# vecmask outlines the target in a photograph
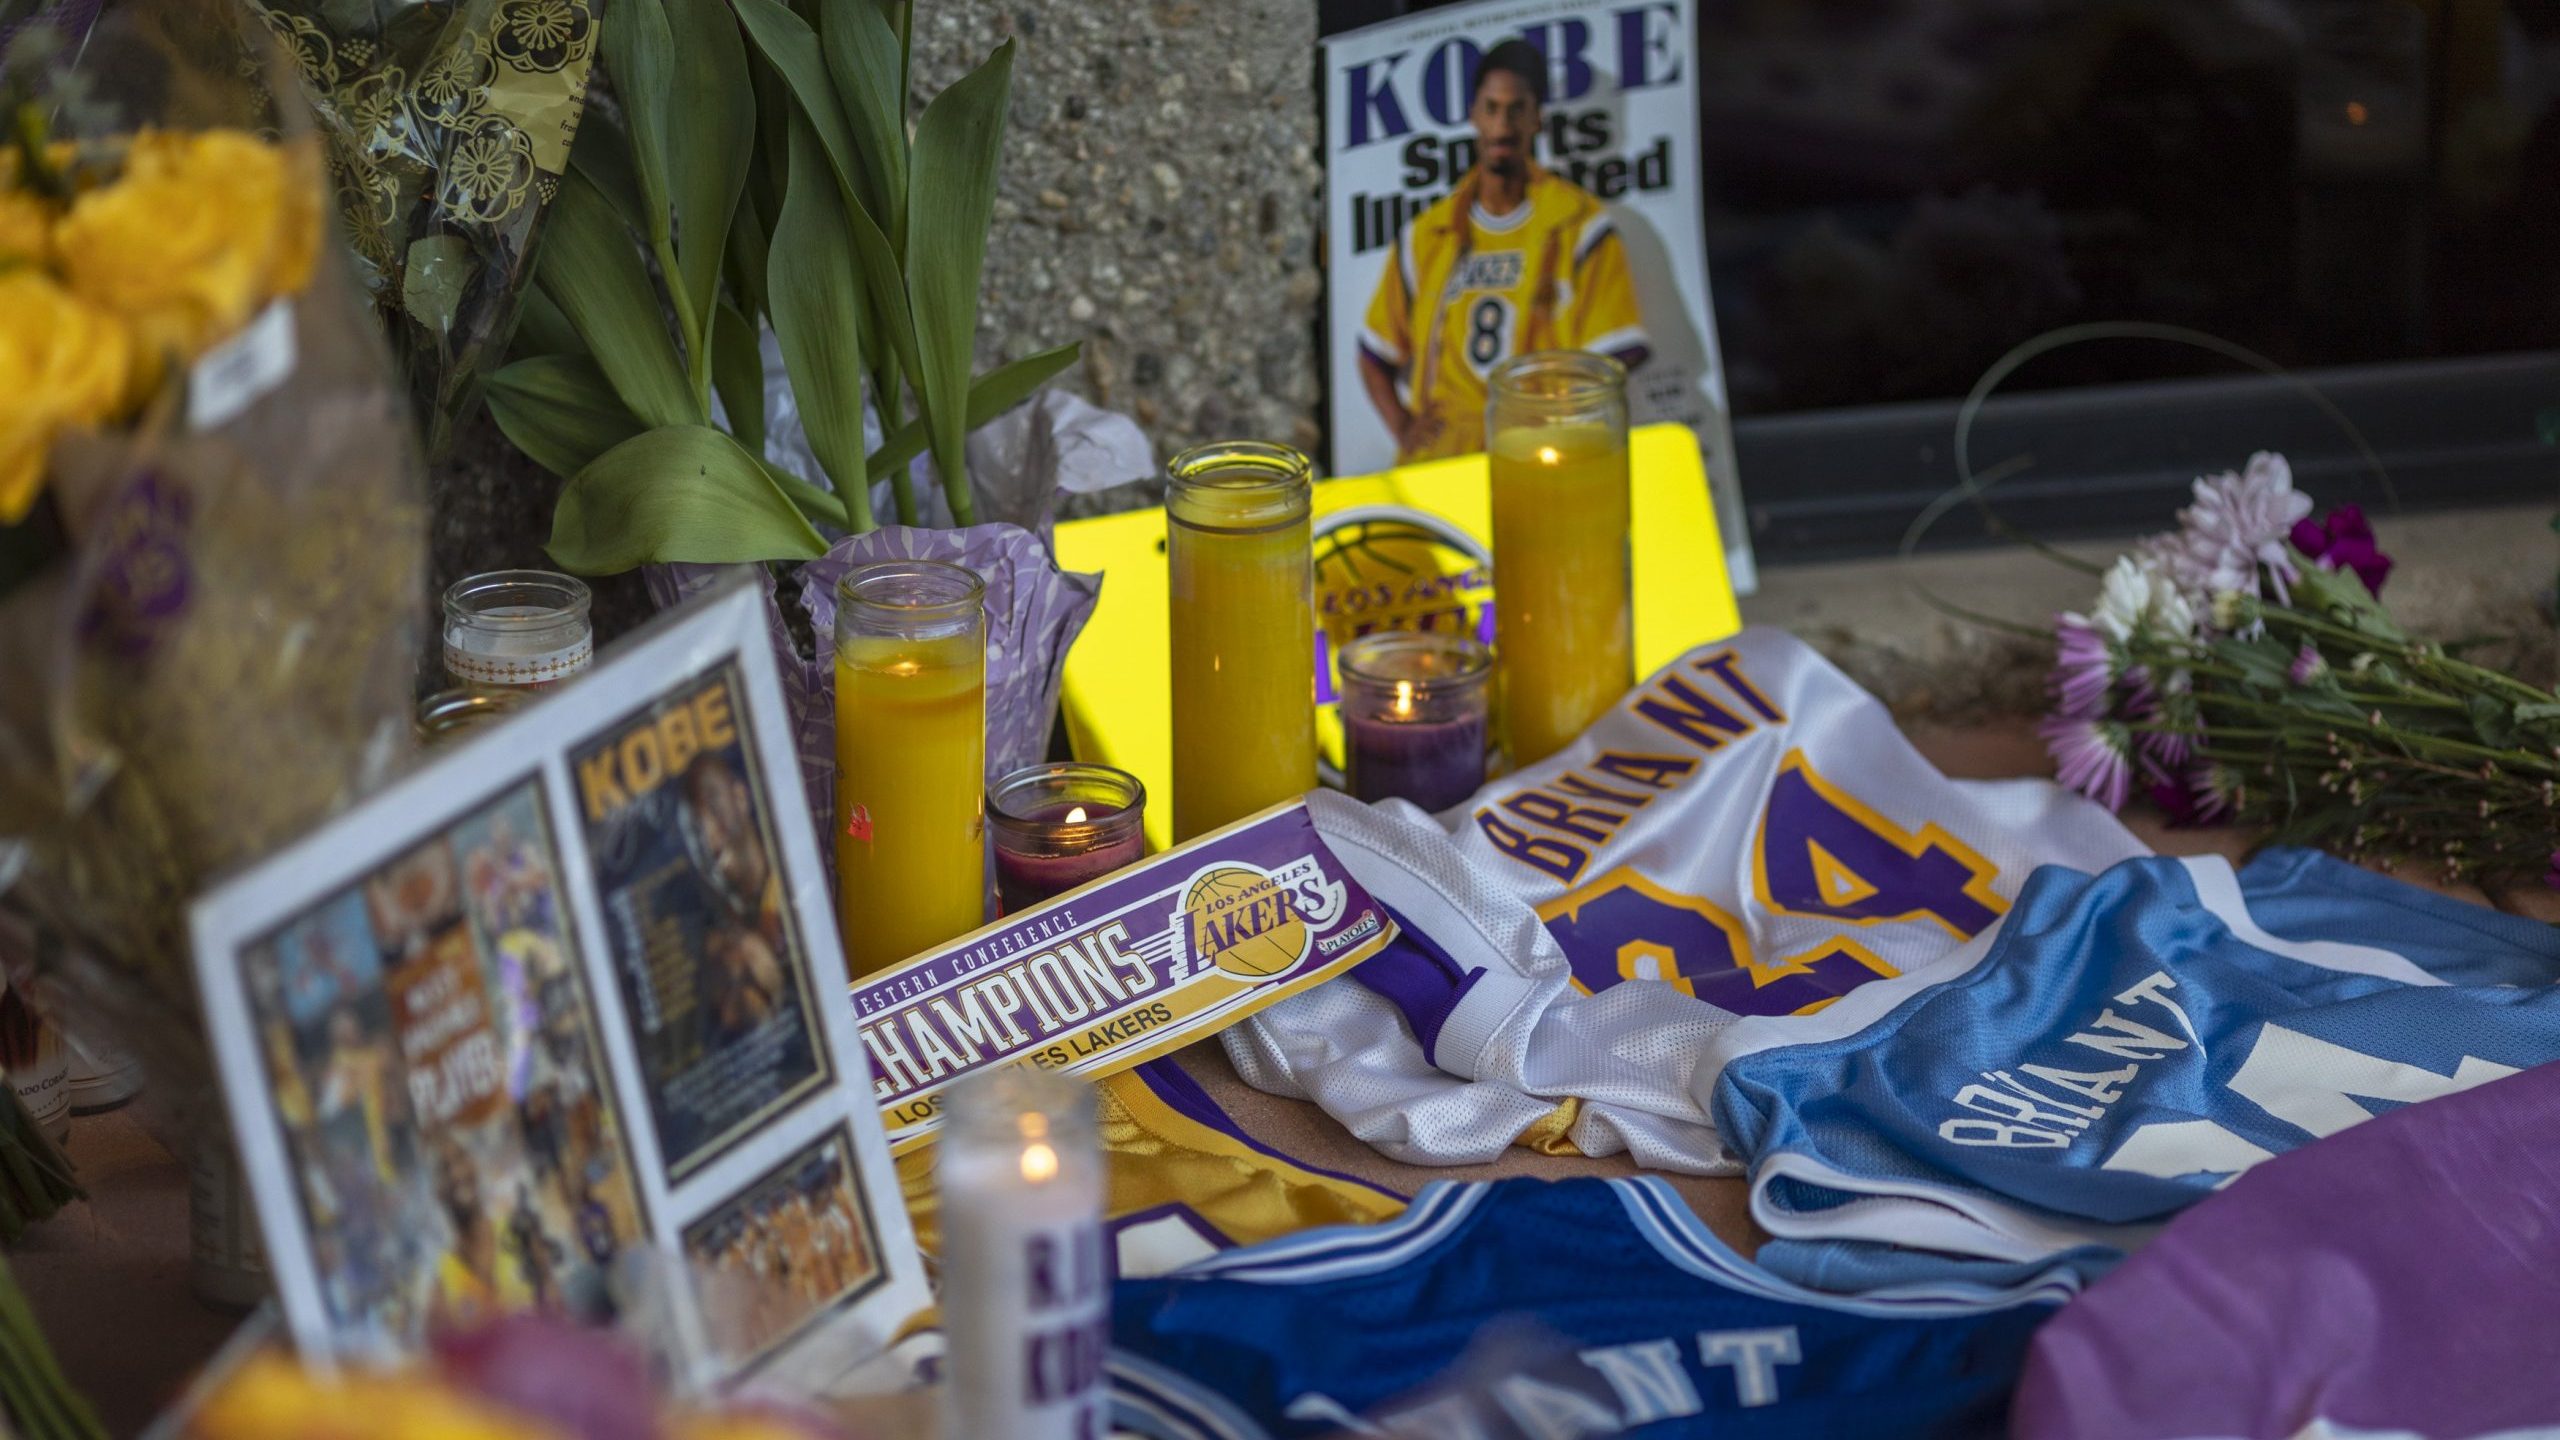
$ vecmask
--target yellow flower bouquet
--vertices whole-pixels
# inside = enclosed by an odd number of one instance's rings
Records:
[[[0,154],[0,525],[23,522],[43,485],[47,453],[64,430],[92,431],[128,418],[159,389],[166,373],[183,369],[238,332],[263,305],[308,288],[322,235],[309,149],[271,143],[234,129],[190,133],[143,130],[120,138],[121,170],[100,179],[81,169],[76,147],[28,146]]]
[[[129,0],[73,48],[31,26],[0,57],[0,906],[34,917],[57,938],[35,983],[38,1003],[138,1057],[173,1103],[211,1093],[186,953],[185,906],[207,876],[262,854],[364,792],[407,757],[414,663],[425,612],[423,483],[399,387],[337,245],[319,148],[289,65],[254,19],[180,0]]]

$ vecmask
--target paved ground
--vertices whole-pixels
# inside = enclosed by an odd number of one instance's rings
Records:
[[[2049,644],[2022,642],[1948,616],[1917,597],[1915,586],[1961,607],[2039,626],[2057,611],[2087,609],[2097,594],[2094,578],[2021,548],[1936,554],[1904,564],[1888,559],[1763,570],[1761,591],[1741,604],[1747,622],[1784,627],[1817,646],[1902,715],[1957,720],[2030,712],[2039,706]],[[2400,561],[2383,594],[2395,617],[2412,633],[2445,640],[2472,636],[2529,637],[2491,660],[2546,684],[2554,677],[2554,630],[2540,617],[2540,598],[2560,565],[2560,544],[2549,529],[2554,507],[2543,505],[2380,517],[2375,526],[2383,548]],[[2123,543],[2063,547],[2091,563],[2110,563]]]

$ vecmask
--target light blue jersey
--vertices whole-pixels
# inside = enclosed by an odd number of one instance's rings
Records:
[[[1160,1440],[1236,1440],[1263,1436],[1384,1435],[1479,1440],[1558,1436],[1964,1436],[1999,1433],[2030,1334],[2075,1287],[2062,1271],[1996,1293],[1963,1286],[1913,1287],[1852,1301],[1808,1292],[1757,1269],[1725,1247],[1664,1181],[1650,1178],[1428,1185],[1402,1218],[1374,1226],[1324,1230],[1231,1252],[1168,1276],[1121,1282],[1114,1291],[1114,1422]]]
[[[2036,872],[1999,928],[1931,967],[1866,987],[1785,1027],[1746,1019],[1718,1037],[1717,1128],[1751,1166],[1753,1215],[1777,1238],[1761,1261],[1819,1286],[1863,1286],[1921,1275],[2000,1275],[2000,1263],[2044,1265],[2066,1250],[2086,1273],[2141,1242],[2159,1222],[2257,1163],[2401,1105],[2469,1088],[2560,1056],[2560,930],[2418,889],[2308,851],[2271,851],[2238,874],[2218,858],[2125,861],[2094,876],[2054,866]],[[1913,1249],[1964,1259],[1943,1265]]]

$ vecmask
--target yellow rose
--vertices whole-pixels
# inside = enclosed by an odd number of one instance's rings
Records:
[[[241,131],[214,131],[195,134],[137,136],[119,181],[79,197],[55,230],[55,249],[72,291],[127,320],[150,362],[171,354],[185,363],[234,333],[266,301],[307,281],[317,243],[318,218],[306,167]]]
[[[269,1351],[248,1361],[201,1406],[189,1430],[192,1440],[446,1440],[560,1440],[555,1431],[419,1374],[376,1376],[351,1373],[332,1378],[312,1374],[286,1358]]]
[[[121,414],[130,397],[134,358],[131,337],[119,320],[73,297],[40,271],[22,268],[0,273],[0,523],[15,523],[28,512],[41,488],[46,458],[56,436],[65,428],[93,427]]]
[[[196,132],[143,131],[134,136],[126,159],[127,176],[183,178],[217,191],[227,183],[251,188],[242,198],[273,196],[274,248],[262,299],[299,293],[309,282],[323,234],[326,190],[318,145],[308,137],[271,144],[243,131],[218,129]]]
[[[43,266],[49,260],[51,249],[51,231],[56,218],[53,208],[40,196],[21,190],[0,188],[0,267],[28,264]]]

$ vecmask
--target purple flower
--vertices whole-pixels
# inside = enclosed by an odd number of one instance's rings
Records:
[[[2296,687],[2308,686],[2327,674],[2329,668],[2325,659],[2314,645],[2307,641],[2301,645],[2296,657],[2289,664],[2287,672],[2289,682]]]
[[[2064,785],[2106,806],[2112,812],[2121,811],[2131,788],[2131,763],[2124,725],[2101,719],[2054,715],[2042,720],[2037,729],[2056,765],[2057,779]]]
[[[2078,615],[2067,613],[2055,616],[2056,658],[2048,679],[2048,689],[2056,699],[2059,714],[2077,718],[2094,718],[2104,713],[2109,691],[2115,677],[2115,664],[2106,639],[2091,622]]]
[[[2550,867],[2544,878],[2547,886],[2560,890],[2560,850],[2555,850],[2550,857]]]
[[[2177,731],[2153,729],[2140,731],[2135,734],[2136,751],[2144,773],[2156,781],[2165,780],[2182,771],[2194,756],[2194,736]]]
[[[2157,728],[2165,713],[2160,694],[2147,667],[2135,666],[2126,670],[2126,689],[2114,715],[2129,728],[2133,755],[2143,773],[2154,781],[2164,781],[2187,765],[2193,754],[2194,736],[2178,730]]]
[[[2230,816],[2233,806],[2222,769],[2208,761],[2194,766],[2182,774],[2158,778],[2149,788],[2149,796],[2174,827],[2187,828],[2219,824]]]
[[[2318,520],[2306,518],[2295,523],[2289,535],[2293,547],[2325,570],[2352,570],[2371,594],[2377,596],[2395,562],[2379,549],[2374,533],[2359,504],[2342,504]]]

